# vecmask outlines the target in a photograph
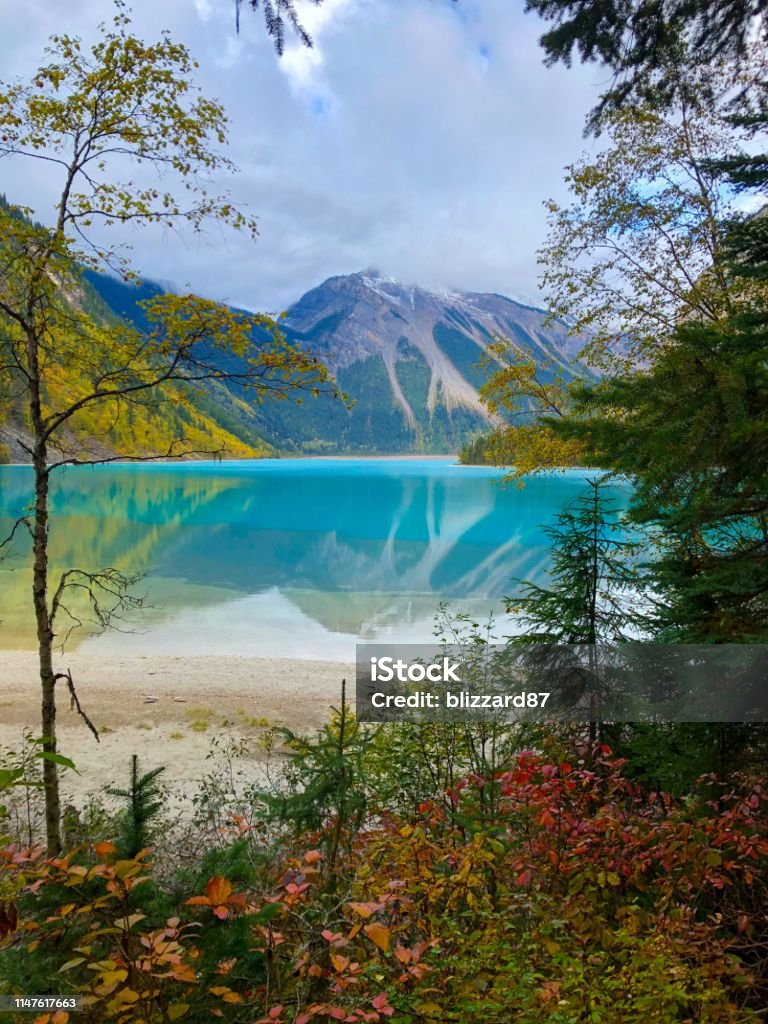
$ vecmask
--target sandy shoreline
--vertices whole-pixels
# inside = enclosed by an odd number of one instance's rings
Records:
[[[64,795],[81,798],[110,783],[124,784],[131,754],[137,753],[145,769],[171,764],[174,784],[188,791],[211,768],[206,759],[214,737],[256,737],[266,721],[301,731],[312,731],[326,722],[330,707],[339,705],[342,678],[347,679],[349,699],[354,694],[354,665],[332,662],[223,656],[97,656],[72,653],[56,661],[57,672],[70,668],[84,709],[102,734],[98,744],[74,711],[70,710],[66,689],[59,696],[58,721],[60,751],[74,760],[81,776],[65,773]],[[0,656],[0,748],[19,749],[24,728],[39,736],[39,683],[36,677],[36,657],[33,651],[4,651]]]

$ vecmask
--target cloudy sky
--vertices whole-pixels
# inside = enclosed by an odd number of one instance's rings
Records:
[[[495,291],[531,299],[537,297],[536,249],[545,236],[544,199],[563,198],[563,167],[590,146],[582,137],[583,120],[607,79],[598,68],[545,69],[537,40],[543,24],[523,12],[524,0],[328,0],[319,9],[297,0],[316,43],[311,52],[292,43],[278,60],[263,29],[260,14],[243,10],[240,36],[235,35],[233,0],[133,0],[134,30],[149,39],[165,28],[188,44],[200,64],[199,85],[223,102],[231,119],[230,154],[240,170],[227,184],[236,199],[258,217],[260,236],[256,243],[214,231],[202,240],[150,232],[130,237],[136,265],[145,275],[252,309],[278,312],[328,276],[375,266],[385,275],[426,286]],[[0,73],[6,81],[36,68],[48,33],[59,30],[91,38],[97,24],[113,15],[109,0],[0,0]],[[42,221],[48,217],[55,192],[46,168],[4,159],[0,164],[0,191],[34,208]]]

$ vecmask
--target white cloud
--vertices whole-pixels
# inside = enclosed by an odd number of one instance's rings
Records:
[[[331,38],[348,26],[355,16],[364,16],[365,0],[324,0],[321,6],[310,5],[296,6],[300,21],[312,40],[312,47],[307,47],[294,37],[286,46],[284,53],[278,64],[279,69],[286,77],[292,93],[316,116],[324,116],[337,109],[343,100],[330,86],[325,67],[325,48]]]
[[[227,186],[259,216],[260,236],[256,244],[215,231],[206,239],[179,239],[156,232],[131,233],[138,268],[151,276],[187,283],[199,291],[255,308],[280,309],[328,276],[375,264],[388,274],[428,285],[536,293],[535,251],[545,235],[543,199],[563,196],[562,168],[581,153],[583,117],[597,97],[599,70],[544,68],[537,40],[542,25],[506,0],[409,0],[383,4],[378,0],[326,0],[320,8],[301,4],[301,15],[317,44],[310,52],[291,41],[281,61],[264,33],[261,14],[243,5],[240,36],[235,36],[233,0],[132,0],[136,32],[151,37],[165,27],[189,45],[200,64],[200,81],[206,93],[222,100],[231,118],[231,155],[242,170]],[[89,36],[97,22],[112,17],[108,0],[32,0],[24,10],[0,0],[0,66],[8,77],[34,68],[48,33],[57,28]],[[46,173],[3,160],[0,188],[43,213],[51,207],[53,191]]]
[[[311,85],[323,67],[324,62],[323,45],[328,34],[339,27],[341,21],[361,5],[355,0],[324,0],[321,6],[303,5],[298,10],[300,21],[312,39],[313,45],[310,49],[298,41],[289,42],[286,46],[284,54],[279,66],[291,82],[294,87],[300,90]]]
[[[764,196],[743,194],[737,196],[732,202],[733,208],[739,212],[749,214],[757,212],[768,204],[768,197]]]
[[[204,24],[210,21],[213,14],[213,9],[210,0],[193,0],[198,17]]]

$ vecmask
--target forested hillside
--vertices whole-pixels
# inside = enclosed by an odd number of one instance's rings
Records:
[[[284,452],[453,452],[479,430],[488,429],[498,420],[484,405],[480,393],[489,369],[479,364],[494,338],[508,337],[542,367],[545,379],[559,373],[568,381],[591,372],[571,361],[578,344],[561,324],[546,324],[544,312],[497,295],[454,292],[438,293],[376,277],[373,272],[330,279],[301,298],[279,322],[287,341],[319,356],[334,373],[341,389],[351,400],[350,407],[323,398],[304,403],[255,404],[235,383],[208,382],[203,388],[189,389],[186,400],[166,401],[152,409],[126,407],[126,415],[113,419],[107,411],[83,413],[73,427],[73,438],[86,451],[105,453],[164,451],[175,438],[186,437],[186,448],[201,452],[220,452],[226,457],[247,457]],[[125,282],[113,276],[86,270],[78,282],[61,291],[62,302],[75,304],[101,323],[119,318],[144,331],[148,328],[145,303],[164,294],[165,288],[146,280]],[[7,457],[24,462],[25,410],[10,388],[2,437]],[[216,355],[223,369],[236,372],[244,362],[234,355]],[[76,396],[79,382],[65,372],[58,384]],[[252,342],[257,349],[269,341],[268,331],[255,329]]]
[[[580,375],[592,376],[585,366],[571,363],[580,342],[570,335],[562,322],[547,324],[544,312],[498,295],[460,292],[435,292],[385,279],[370,271],[329,279],[300,298],[279,322],[289,342],[317,354],[336,376],[340,387],[353,403],[351,409],[329,401],[313,401],[298,407],[288,403],[253,409],[251,418],[241,406],[231,411],[239,419],[241,436],[253,430],[280,450],[292,452],[456,452],[466,438],[497,421],[484,404],[479,393],[488,371],[479,364],[494,338],[507,337],[544,369],[545,379],[557,373],[569,381]],[[150,281],[127,285],[108,277],[91,275],[89,281],[115,312],[142,327],[143,313],[139,302],[162,291]],[[254,339],[258,345],[266,335]]]
[[[163,451],[183,437],[185,448],[204,454],[224,453],[229,457],[252,457],[272,452],[272,446],[260,437],[254,425],[249,426],[250,408],[238,400],[223,386],[210,384],[204,389],[189,389],[184,393],[158,395],[159,401],[151,405],[125,402],[120,410],[115,406],[100,405],[81,410],[68,428],[67,443],[83,458],[128,454],[141,456]],[[30,460],[28,415],[19,374],[12,371],[0,378],[0,460],[25,462]],[[108,291],[105,297],[93,285],[91,276],[85,273],[59,283],[58,296],[63,309],[70,307],[90,317],[95,325],[114,323],[125,311],[110,306]],[[71,396],[73,400],[85,392],[86,382],[71,364],[56,371],[47,384],[51,394]],[[160,290],[149,286],[138,286],[137,299],[159,294]],[[9,211],[8,198],[0,196],[1,209]]]

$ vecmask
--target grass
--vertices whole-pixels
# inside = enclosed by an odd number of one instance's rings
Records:
[[[210,707],[196,707],[187,710],[187,716],[190,720],[189,728],[194,732],[201,733],[207,731],[211,724],[211,720],[215,712]]]
[[[271,728],[273,723],[267,717],[257,717],[249,715],[244,709],[238,709],[237,714],[238,718],[243,725],[253,728]]]

